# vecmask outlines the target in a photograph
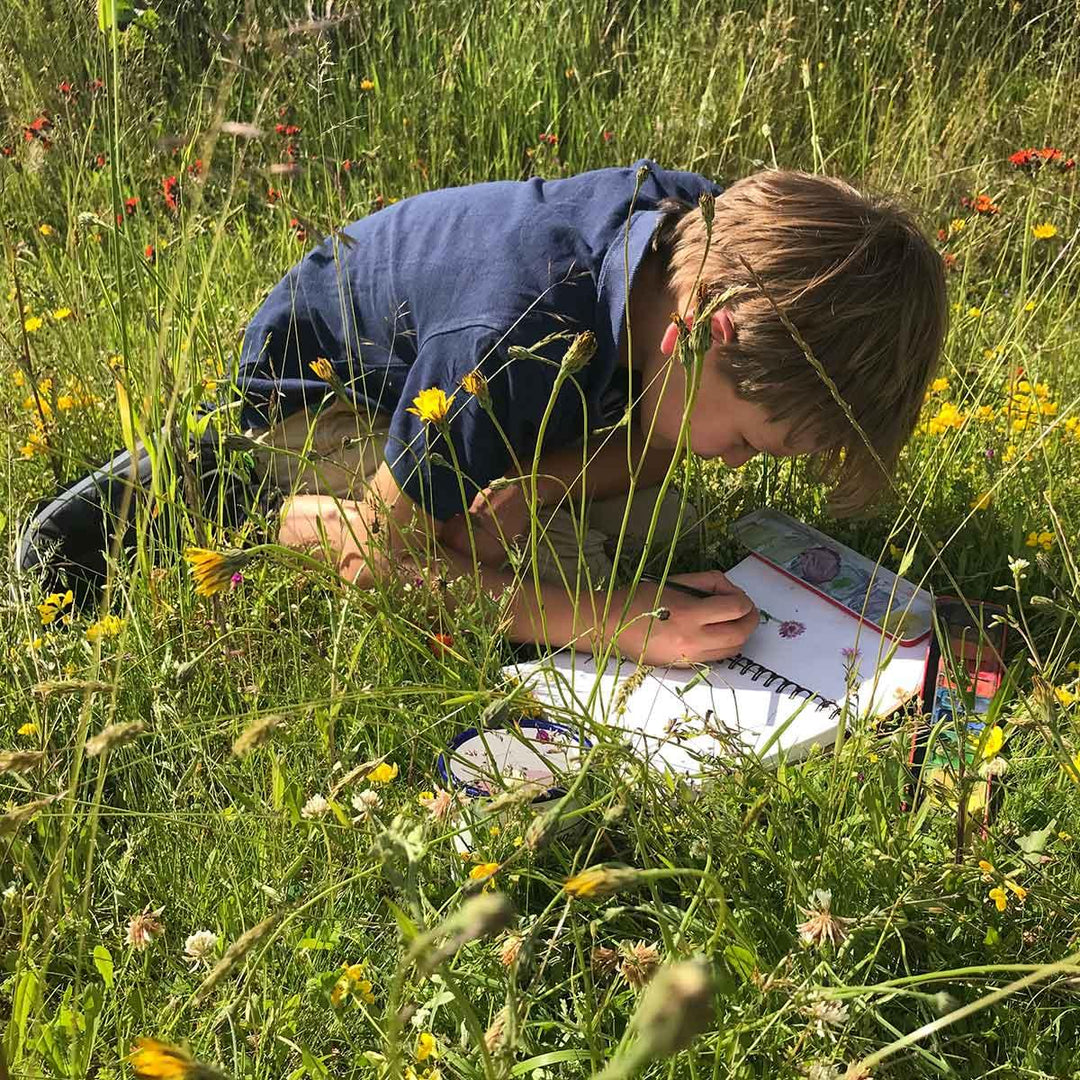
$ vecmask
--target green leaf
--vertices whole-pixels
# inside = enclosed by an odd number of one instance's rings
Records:
[[[897,576],[904,577],[913,564],[915,552],[913,548],[908,548],[904,553],[901,559],[897,572]]]
[[[404,944],[408,945],[419,933],[419,929],[410,916],[400,907],[387,897],[384,901],[396,921]]]
[[[1045,829],[1037,830],[1017,839],[1016,844],[1023,854],[1025,861],[1032,865],[1041,865],[1041,856],[1057,826],[1057,818],[1049,823]]]
[[[122,32],[135,20],[136,14],[133,0],[98,0],[98,19],[99,29],[104,33],[111,31],[115,25],[116,29]]]
[[[93,952],[93,960],[95,968],[101,976],[107,988],[112,989],[114,976],[114,963],[109,951],[104,945],[97,945]]]

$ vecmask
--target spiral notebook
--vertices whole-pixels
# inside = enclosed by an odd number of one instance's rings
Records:
[[[602,673],[588,654],[564,651],[544,660],[507,669],[524,681],[531,694],[550,708],[552,718],[568,724],[587,716],[591,723],[621,730],[635,752],[658,766],[685,773],[698,773],[717,761],[730,761],[748,750],[767,762],[804,756],[815,743],[827,748],[835,741],[840,719],[886,715],[917,694],[922,684],[927,642],[906,645],[898,642],[777,567],[752,554],[727,572],[727,577],[746,591],[767,615],[736,658],[694,668],[656,668],[644,673],[633,663],[613,660]]]

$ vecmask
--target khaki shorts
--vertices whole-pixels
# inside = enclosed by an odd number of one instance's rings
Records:
[[[323,494],[346,500],[362,500],[368,479],[373,477],[383,461],[383,450],[390,420],[384,412],[366,416],[337,400],[317,413],[313,424],[305,411],[294,413],[266,432],[248,431],[267,448],[256,455],[265,476],[285,494]],[[621,494],[590,502],[584,529],[577,528],[576,515],[565,508],[555,509],[547,523],[544,542],[538,545],[537,564],[542,580],[574,580],[580,562],[587,569],[594,585],[607,581],[612,571],[612,557],[626,512],[628,495]],[[664,558],[672,544],[696,541],[698,515],[688,501],[679,524],[679,494],[670,490],[661,503],[653,536],[653,556]],[[623,553],[627,557],[642,546],[657,502],[659,487],[636,490],[627,519]]]

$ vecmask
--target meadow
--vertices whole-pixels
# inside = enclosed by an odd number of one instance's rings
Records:
[[[760,0],[642,4],[621,0],[299,4],[176,1],[144,9],[51,1],[7,8],[0,38],[0,227],[2,231],[0,567],[0,1078],[299,1078],[612,1077],[1080,1077],[1080,639],[1080,299],[1080,9],[1074,4]],[[281,274],[332,229],[424,189],[496,178],[555,177],[644,158],[727,181],[769,165],[825,172],[901,196],[936,242],[947,270],[951,319],[944,360],[894,487],[861,517],[834,521],[806,463],[758,459],[737,471],[692,460],[677,480],[704,516],[697,549],[678,567],[728,565],[738,554],[727,523],[755,506],[774,505],[941,592],[1007,606],[1009,678],[994,705],[1000,797],[987,830],[958,836],[956,805],[928,796],[908,811],[911,715],[886,728],[854,722],[840,748],[771,769],[741,755],[690,785],[636,766],[603,730],[558,824],[514,797],[461,854],[462,810],[433,768],[453,734],[507,711],[500,604],[460,578],[433,592],[402,579],[363,593],[281,558],[254,559],[216,596],[197,595],[182,547],[240,547],[251,535],[208,528],[186,512],[181,448],[204,403],[227,391],[245,324]],[[174,511],[163,531],[139,502],[139,550],[117,562],[101,609],[79,613],[10,570],[19,525],[36,500],[145,434],[162,432],[157,497]]]

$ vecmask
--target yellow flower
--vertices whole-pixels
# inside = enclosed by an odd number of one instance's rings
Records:
[[[360,89],[363,91],[372,91],[375,87],[375,83],[371,80],[366,78],[360,82]]]
[[[69,318],[72,314],[72,310],[67,307],[61,307],[52,311],[51,315],[54,320],[59,321]]]
[[[67,590],[65,594],[53,593],[48,596],[38,608],[42,625],[48,625],[54,622],[66,608],[71,606],[73,602],[73,594],[71,590]],[[60,621],[70,621],[70,616],[66,616]]]
[[[890,542],[889,547],[889,551],[892,558],[898,562],[902,560],[905,554],[905,549]]]
[[[1065,686],[1059,686],[1054,688],[1054,693],[1059,703],[1063,706],[1068,707],[1076,703],[1080,698],[1080,693]]]
[[[54,230],[52,226],[47,223],[41,223],[39,226],[39,233],[44,236],[50,236],[54,234]]]
[[[967,312],[968,316],[974,319],[982,316],[983,310],[976,306],[971,306]]]
[[[1013,881],[1006,878],[1005,883],[1005,887],[1008,888],[1021,902],[1025,899],[1028,891]]]
[[[38,733],[39,729],[37,724],[34,722],[27,722],[20,726],[17,732],[18,735],[24,737],[30,737]]]
[[[19,448],[20,456],[22,460],[31,460],[36,453],[44,454],[48,452],[48,446],[47,441],[42,433],[37,430],[33,430],[29,434],[27,443]]]
[[[385,784],[390,782],[398,776],[399,770],[397,763],[391,764],[384,762],[378,765],[367,774],[366,778],[369,783],[380,784]]]
[[[1034,300],[1030,300],[1025,303],[1024,308],[1024,312],[1031,312],[1035,310],[1036,305]]]
[[[211,596],[224,590],[230,586],[232,577],[249,561],[250,556],[240,551],[217,552],[202,548],[190,547],[184,550],[184,558],[190,564],[196,587],[196,593],[205,596]]]
[[[992,864],[986,860],[979,860],[978,865],[981,870],[986,874],[994,874],[996,871]]]
[[[1049,387],[1047,383],[1039,382],[1034,384],[1033,391],[1036,396],[1042,399],[1048,398],[1049,394]]]
[[[1005,911],[1007,907],[1007,895],[1002,887],[995,887],[989,891],[988,898],[993,900],[999,912]]]
[[[427,423],[440,424],[446,419],[450,406],[454,399],[453,395],[448,399],[444,391],[436,386],[422,391],[413,399],[413,407],[407,409],[408,412],[419,417]]]
[[[107,637],[116,637],[121,631],[125,621],[116,615],[108,614],[95,622],[87,628],[85,636],[92,643]]]
[[[931,384],[931,392],[940,392],[949,389],[950,384],[948,379],[944,377],[940,377],[933,380]]]
[[[986,736],[981,752],[982,757],[986,760],[991,759],[997,755],[1003,745],[1004,739],[1003,729],[999,725],[995,725],[989,731]]]
[[[477,368],[462,377],[461,384],[466,392],[475,397],[485,406],[490,403],[490,395],[487,381],[484,375]]]
[[[1041,547],[1044,551],[1048,551],[1052,548],[1054,541],[1054,534],[1046,530],[1039,532],[1032,530],[1027,536],[1025,542],[1027,547]]]
[[[1063,842],[1067,842],[1072,840],[1073,838],[1070,834],[1064,831],[1059,831],[1057,835],[1059,840]]]
[[[950,233],[959,233],[965,228],[967,223],[965,219],[957,218],[950,221],[949,228]]]
[[[200,1078],[218,1075],[211,1071],[197,1064],[188,1053],[180,1048],[163,1043],[151,1038],[138,1038],[128,1059],[136,1076],[143,1080],[182,1080],[189,1077]]]
[[[353,997],[369,1005],[374,1003],[373,987],[371,982],[364,977],[365,961],[349,965],[342,964],[342,974],[333,987],[330,997],[332,1006],[336,1008],[348,997]]]
[[[1035,239],[1040,240],[1050,239],[1057,235],[1058,230],[1051,222],[1043,222],[1032,227],[1032,232]]]
[[[324,357],[319,357],[308,365],[314,373],[320,378],[328,382],[332,380],[334,373],[333,368],[329,361]]]
[[[985,422],[989,422],[994,420],[996,414],[994,408],[988,405],[982,405],[977,408],[976,413],[976,418],[980,421]]]
[[[1009,463],[1015,458],[1017,451],[1016,445],[1011,444],[1006,447],[1003,453],[1002,458],[1003,463]]]
[[[433,1034],[427,1032],[423,1032],[418,1035],[415,1051],[415,1058],[418,1063],[426,1061],[429,1058],[437,1058],[439,1053],[439,1049],[437,1041]]]
[[[571,896],[580,898],[601,897],[612,894],[621,888],[632,884],[637,880],[638,872],[632,869],[623,869],[599,866],[589,868],[566,880],[562,888]]]
[[[24,329],[29,333],[35,332],[41,328],[43,324],[43,319],[37,316],[33,316],[26,319],[24,323]]]
[[[992,492],[984,492],[974,498],[970,504],[971,509],[976,511],[988,509],[991,505],[993,500],[993,496]]]
[[[500,864],[495,862],[478,864],[469,871],[469,878],[474,881],[485,881],[492,877],[499,870]]]

